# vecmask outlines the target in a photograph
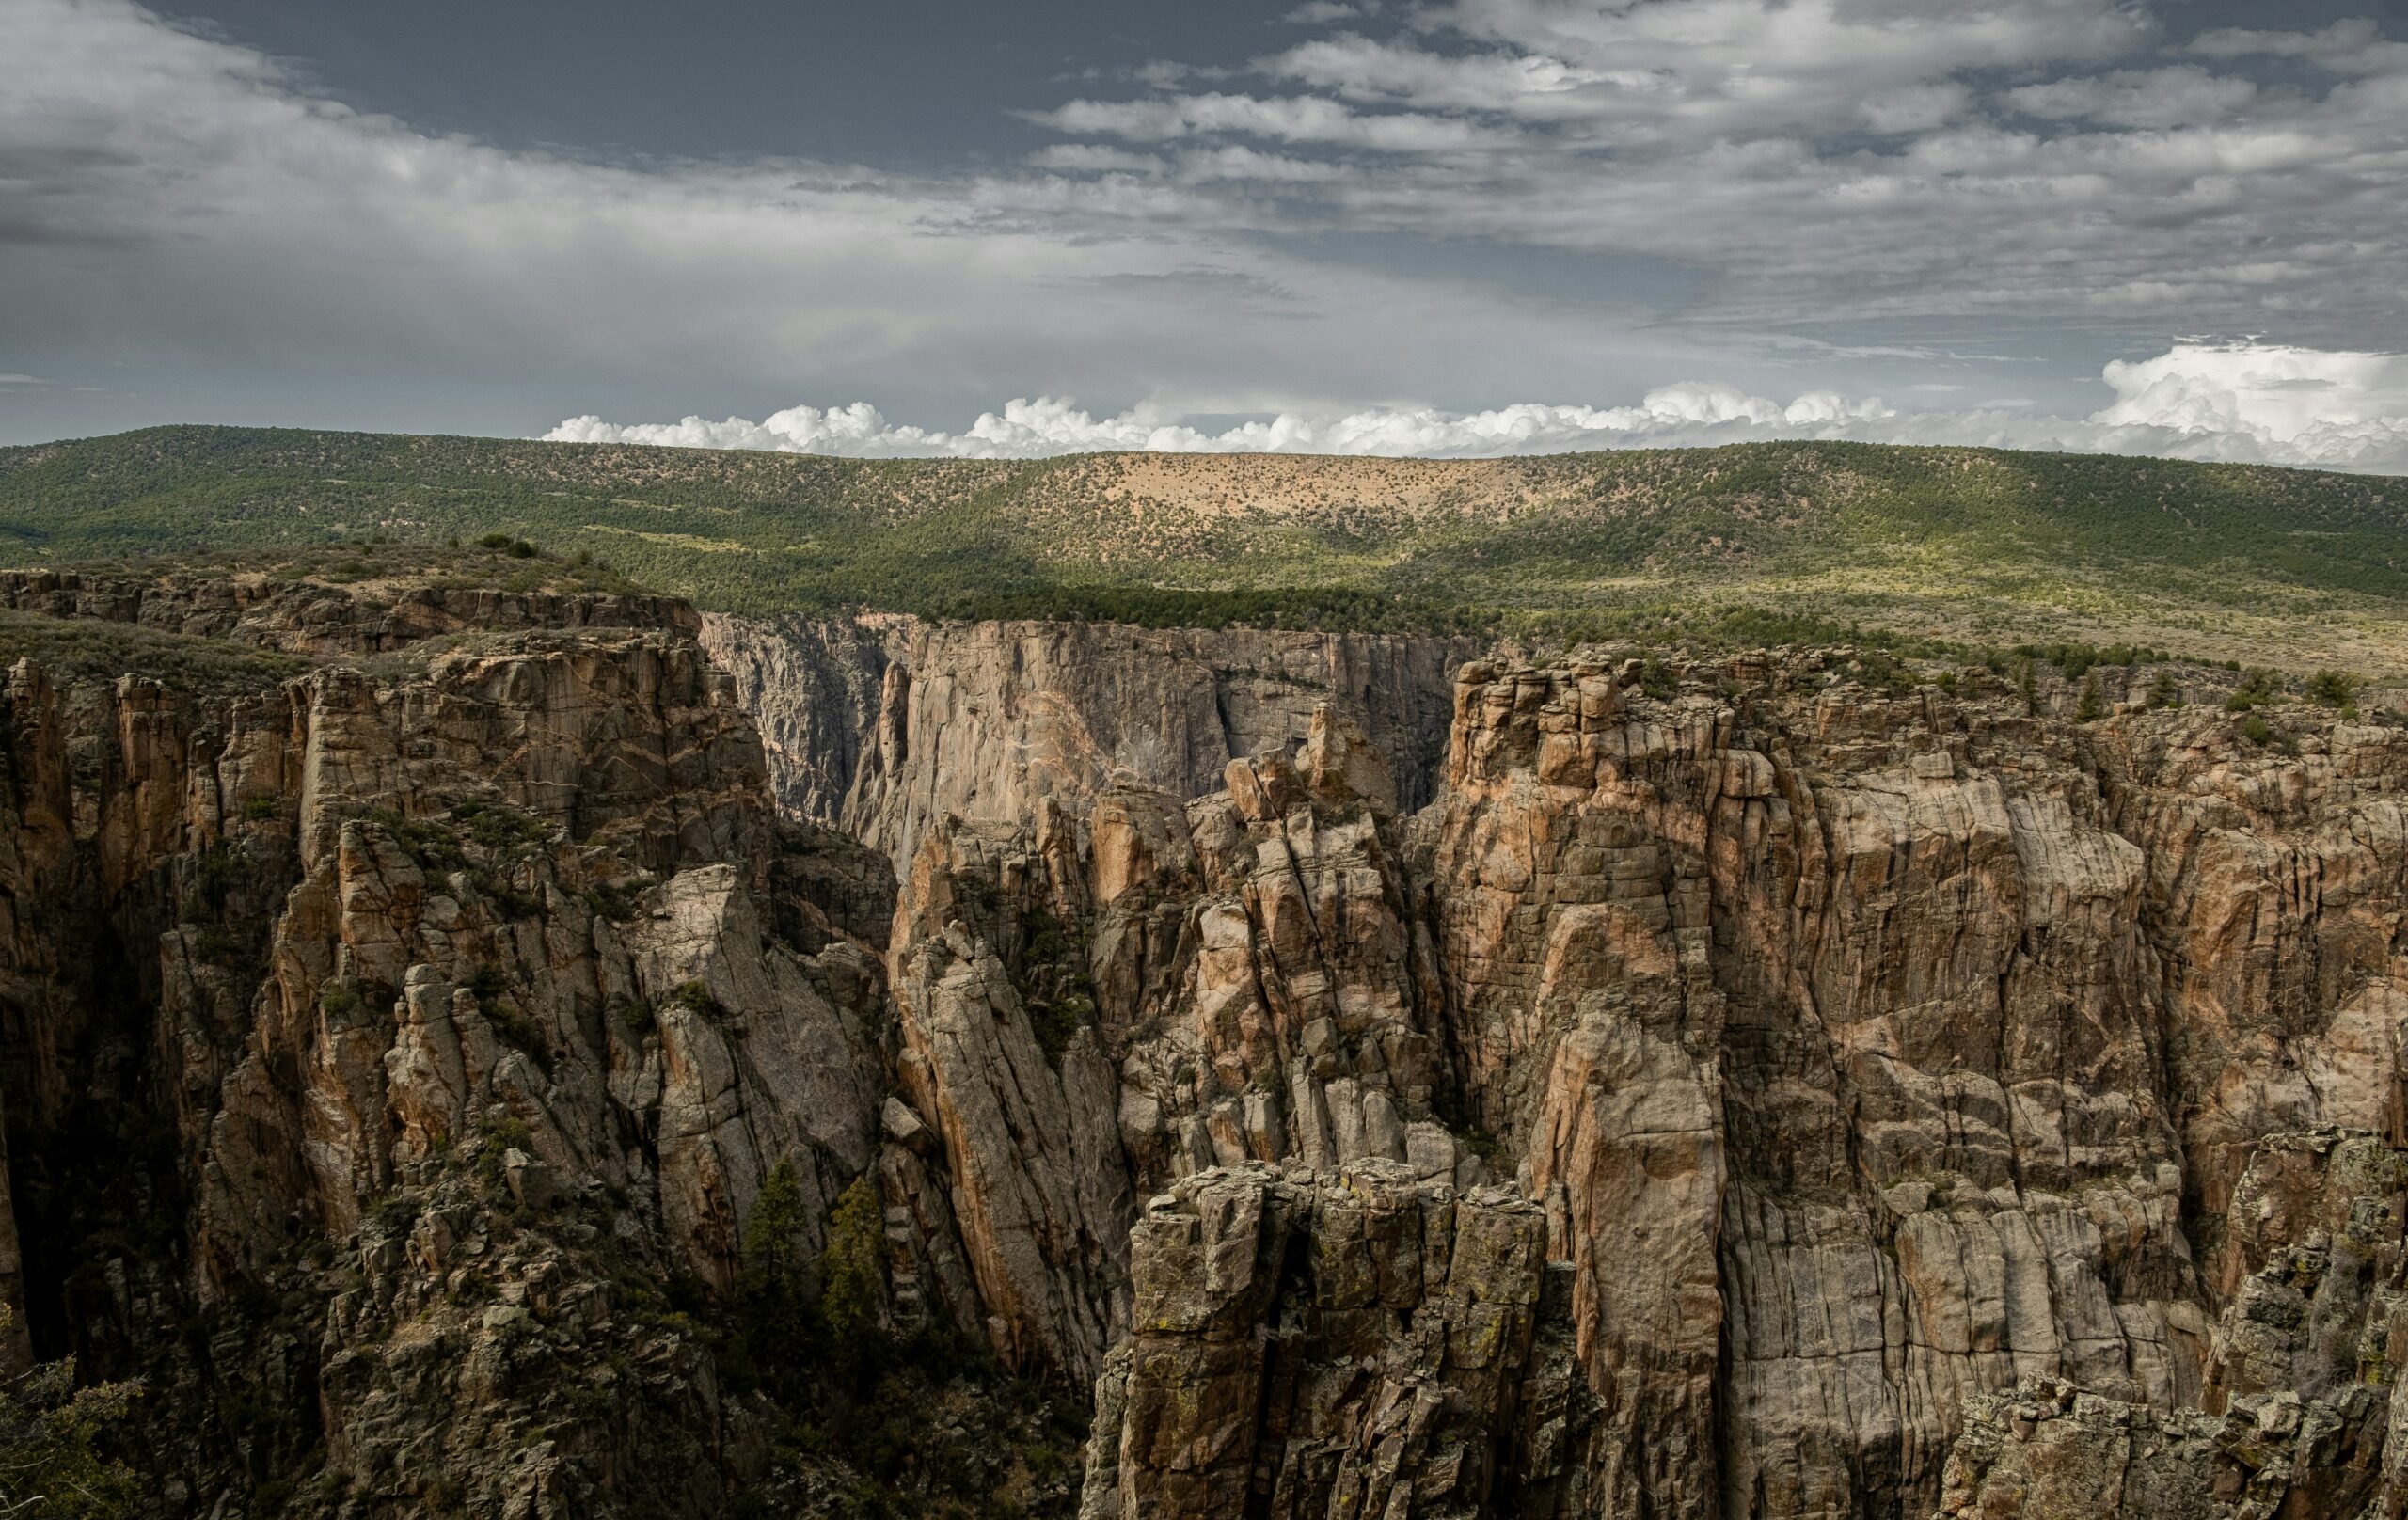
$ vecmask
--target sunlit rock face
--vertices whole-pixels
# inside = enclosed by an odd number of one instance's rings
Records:
[[[1451,671],[1481,647],[1468,638],[1243,629],[1151,629],[1107,624],[1029,622],[941,623],[875,615],[842,621],[767,621],[705,614],[701,634],[714,659],[737,677],[744,703],[761,724],[780,800],[800,815],[838,826],[893,858],[898,875],[908,871],[922,840],[945,814],[977,821],[1031,823],[1045,800],[1080,817],[1116,783],[1167,790],[1182,800],[1221,789],[1229,761],[1304,739],[1314,709],[1326,703],[1363,726],[1407,807],[1429,800],[1444,764]]]
[[[2002,682],[1972,675],[1955,695],[1867,687],[1840,654],[1733,660],[1650,674],[1632,665],[1465,666],[1438,800],[1400,820],[1380,784],[1327,758],[1347,723],[1324,711],[1304,747],[1231,765],[1227,791],[1179,807],[1117,796],[1091,814],[1091,958],[1102,1040],[1117,1056],[1124,1151],[1142,1193],[1264,1164],[1324,1180],[1375,1160],[1455,1190],[1505,1180],[1545,1219],[1547,1258],[1565,1264],[1564,1328],[1586,1384],[1578,1502],[1608,1513],[1931,1513],[1959,1435],[2021,1383],[2038,1378],[2167,1417],[2220,1399],[2242,1265],[2220,1222],[2264,1148],[2323,1125],[2394,1142],[2398,1079],[2390,927],[2402,893],[2401,736],[2325,719],[2292,755],[2237,743],[2222,712],[2131,710],[2089,725],[2039,717]],[[1089,1458],[1128,1504],[1153,1480],[1131,1451],[1180,1451],[1149,1413],[1146,1433]],[[1129,1364],[1106,1371],[1098,1406],[1127,1429],[1148,1343],[1139,1313]],[[1213,1452],[1244,1445],[1258,1491],[1281,1491],[1259,1431],[1197,1434]],[[2384,1351],[2358,1380],[2380,1405]]]
[[[845,1490],[796,1449],[728,1330],[770,1227],[819,1292],[841,1249],[856,1310],[893,1338],[931,1333],[1030,1386],[1094,1391],[1084,1461],[1015,1492],[1042,1512],[1105,1516],[2396,1515],[2408,1500],[2408,1450],[2389,1393],[2408,1356],[2400,924],[2408,888],[2408,732],[2296,706],[2262,746],[2215,704],[2151,710],[2118,685],[2080,722],[2072,691],[1957,671],[1946,690],[1845,649],[1660,662],[1483,658],[1442,641],[1015,624],[764,627],[630,597],[380,602],[324,594],[145,595],[53,578],[0,587],[39,614],[206,634],[299,658],[235,689],[168,670],[98,683],[17,663],[0,705],[0,996],[9,1153],[0,1276],[39,1353],[157,1380],[160,1415],[141,1449],[169,1512],[206,1514],[313,1462],[288,1512],[689,1515],[757,1500],[816,1514]],[[241,1446],[210,1421],[237,1387],[274,1392]],[[155,1229],[88,1227],[111,1189]]]

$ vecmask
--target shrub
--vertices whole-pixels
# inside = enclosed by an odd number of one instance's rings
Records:
[[[1029,1000],[1024,1004],[1033,1034],[1050,1064],[1058,1068],[1062,1055],[1079,1029],[1091,1019],[1094,1010],[1091,1001],[1080,993],[1072,992],[1052,1000]]]
[[[647,999],[638,994],[621,1000],[615,1005],[614,1011],[623,1029],[633,1038],[639,1041],[656,1033],[657,1029],[657,1018],[652,1003]]]
[[[538,1025],[514,1000],[505,996],[496,1000],[487,1011],[487,1016],[496,1032],[503,1040],[535,1057],[540,1066],[547,1064],[550,1053]]]
[[[2171,672],[2161,670],[2154,678],[2149,690],[2147,702],[2151,709],[2179,708],[2184,703]]]
[[[2319,704],[2329,708],[2351,709],[2354,707],[2356,698],[2364,684],[2362,678],[2354,674],[2336,670],[2319,672],[2309,682],[2306,689],[2308,696]]]
[[[2280,689],[2280,677],[2274,671],[2255,667],[2246,673],[2241,684],[2226,700],[2226,706],[2228,712],[2242,713],[2250,711],[2256,706],[2273,701]]]
[[[594,883],[587,888],[584,897],[588,909],[594,916],[612,922],[626,922],[636,915],[638,889],[622,882],[607,881]]]
[[[58,1520],[117,1520],[139,1513],[142,1491],[132,1469],[97,1452],[96,1444],[127,1422],[133,1402],[144,1391],[139,1382],[103,1383],[77,1388],[71,1358],[41,1364],[17,1378],[0,1384],[0,1514],[55,1517]],[[14,1310],[0,1303],[0,1333],[14,1323]]]

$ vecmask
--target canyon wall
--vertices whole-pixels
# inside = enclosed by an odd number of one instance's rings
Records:
[[[933,1335],[1015,1386],[1092,1391],[1084,1457],[1061,1474],[994,1454],[1022,1509],[1106,1516],[2400,1515],[2408,1500],[2408,1413],[2389,1394],[2408,1357],[2408,1116],[2401,1085],[2408,728],[2289,704],[2258,740],[2215,701],[2153,707],[2115,681],[2087,722],[2071,686],[1804,650],[1706,659],[1506,661],[1438,641],[1046,625],[749,624],[635,600],[158,588],[12,582],[12,607],[286,650],[312,663],[224,684],[9,673],[0,834],[0,1006],[9,1180],[0,1273],[42,1354],[154,1380],[166,1411],[137,1444],[166,1513],[846,1513],[844,1460],[803,1449],[740,1314],[772,1258],[866,1312],[890,1349]],[[479,606],[499,635],[444,641]]]
[[[1584,1385],[1569,1481],[1509,1446],[1451,1451],[1438,1476],[1391,1469],[1377,1493],[1447,1513],[1467,1461],[1525,1511],[1640,1515],[2016,1512],[2026,1480],[2020,1415],[2070,1389],[2123,1429],[2290,1419],[2279,1465],[2209,1438],[2184,1446],[2178,1483],[2218,1514],[2389,1505],[2384,1447],[2401,1195],[2397,927],[2408,879],[2408,733],[2296,708],[2268,745],[2213,703],[2073,722],[1982,671],[1910,688],[1839,651],[1682,665],[1464,666],[1438,800],[1401,817],[1365,736],[1324,707],[1301,748],[1232,762],[1225,791],[1187,801],[1123,787],[1076,823],[1044,805],[1012,854],[994,822],[978,826],[999,891],[1084,879],[1085,900],[1047,899],[1086,945],[1081,1009],[1117,1067],[1123,1157],[1151,1204],[1133,1236],[1133,1291],[1145,1300],[1155,1218],[1180,1241],[1163,1328],[1143,1308],[1100,1382],[1087,1512],[1318,1513],[1337,1490],[1291,1469],[1326,1429],[1287,1417],[1286,1363],[1335,1338],[1450,1411],[1464,1407],[1414,1301],[1354,1308],[1304,1265],[1279,1274],[1249,1224],[1199,1288],[1180,1251],[1213,1257],[1213,1197],[1331,1250],[1316,1190],[1370,1165],[1466,1196],[1495,1177],[1545,1218],[1545,1255],[1565,1272],[1560,1325]],[[2257,1182],[2282,1157],[2338,1148],[2358,1159],[2347,1198],[2236,1225],[2234,1206],[2317,1184]],[[2334,1251],[2348,1283],[2318,1325],[2250,1349],[2323,1288]],[[1482,1428],[1501,1432],[1532,1362],[1516,1348]],[[1342,1396],[1352,1419],[1398,1396],[1370,1383]]]
[[[701,634],[715,661],[736,674],[743,699],[763,727],[779,800],[792,811],[839,827],[894,857],[899,873],[942,815],[1022,823],[1048,798],[1079,813],[1114,782],[1158,787],[1185,799],[1217,789],[1229,760],[1303,739],[1313,708],[1327,702],[1366,728],[1410,807],[1428,801],[1443,766],[1452,669],[1483,647],[1471,638],[1244,629],[1150,629],[1113,624],[1035,622],[937,624],[879,614],[840,621],[755,620],[706,613]]]
[[[696,643],[682,603],[480,595],[461,601],[462,622],[522,631],[455,652],[419,642],[446,603],[283,592],[238,610],[224,588],[105,599],[91,587],[20,587],[111,620],[178,632],[198,625],[339,657],[300,676],[202,697],[141,674],[62,686],[22,658],[0,694],[0,1006],[21,1313],[43,1356],[72,1353],[87,1372],[147,1379],[137,1451],[163,1513],[714,1513],[731,1453],[766,1446],[767,1431],[723,1393],[703,1335],[658,1311],[666,1284],[733,1285],[748,1216],[774,1171],[792,1178],[799,1250],[819,1250],[834,1195],[879,1158],[883,939],[895,885],[881,859],[775,814],[753,723]],[[404,657],[372,676],[347,656],[398,648]]]

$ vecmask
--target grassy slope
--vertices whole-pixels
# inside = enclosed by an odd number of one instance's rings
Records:
[[[0,452],[0,563],[33,563],[160,549],[284,547],[385,534],[416,539],[522,532],[558,552],[588,549],[645,582],[736,611],[814,610],[863,606],[942,614],[1076,613],[1158,623],[1458,626],[1606,637],[1700,626],[1738,610],[1750,633],[1846,622],[2001,644],[2048,638],[2130,639],[2207,656],[2408,673],[2408,483],[2397,479],[2090,456],[1840,444],[1788,444],[1460,462],[1109,455],[1029,463],[844,461],[803,456],[291,431],[174,428]]]

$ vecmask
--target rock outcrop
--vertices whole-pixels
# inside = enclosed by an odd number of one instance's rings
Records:
[[[1043,800],[1081,815],[1115,783],[1167,790],[1182,800],[1218,790],[1229,761],[1303,739],[1313,709],[1328,702],[1365,727],[1408,808],[1429,800],[1443,763],[1452,668],[1482,647],[1471,638],[1239,629],[1149,629],[1112,624],[1023,622],[941,624],[874,615],[845,623],[759,622],[713,614],[705,619],[705,642],[737,677],[764,730],[781,799],[801,814],[841,826],[908,870],[922,840],[946,814],[984,822],[1030,822]]]
[[[5,1002],[15,1236],[23,1244],[27,1318],[43,1347],[160,1383],[146,1445],[168,1512],[280,1490],[309,1446],[326,1513],[713,1513],[724,1500],[747,1416],[722,1395],[705,1337],[656,1317],[645,1296],[679,1280],[731,1290],[749,1217],[773,1169],[795,1178],[797,1250],[816,1253],[834,1195],[878,1159],[883,966],[862,928],[883,929],[894,887],[878,857],[776,817],[753,726],[692,639],[689,610],[647,625],[642,602],[527,608],[554,625],[376,678],[339,662],[241,696],[199,699],[128,673],[105,689],[55,687],[30,660],[9,672],[0,861],[0,1002]],[[312,649],[351,628],[384,648],[397,625],[366,607],[310,619]],[[186,1348],[178,1322],[214,1331]],[[800,881],[846,886],[816,901]]]
[[[1099,1378],[1098,1420],[1090,1440],[1083,1514],[1201,1516],[1576,1512],[1585,1479],[1575,1459],[1588,1402],[1560,1324],[1567,1306],[1543,1256],[1545,1217],[1507,1187],[1459,1194],[1392,1161],[1366,1160],[1330,1175],[1254,1164],[1194,1173],[1150,1202],[1133,1232],[1134,1333]]]
[[[1058,831],[1041,832],[1030,852],[963,825],[926,840],[904,892],[889,956],[903,1041],[902,1085],[916,1112],[931,1116],[943,1142],[958,1226],[985,1309],[983,1324],[994,1352],[1015,1369],[1049,1369],[1084,1382],[1126,1330],[1129,1182],[1113,1125],[1114,1084],[1093,1029],[1034,1000],[1072,996],[1058,958],[1069,951],[1059,926],[1082,919],[1076,885],[1048,868],[1062,864]]]
[[[0,584],[8,607],[282,653],[211,684],[11,669],[0,718],[0,1089],[8,1125],[0,1279],[40,1354],[158,1381],[166,1411],[136,1444],[165,1513],[836,1513],[863,1470],[832,1465],[889,1363],[947,1359],[1022,1399],[1094,1397],[1084,1465],[961,1398],[869,1443],[898,1469],[943,1445],[957,1487],[1045,1513],[1105,1516],[2376,1516],[2408,1513],[2408,1106],[2400,1053],[2408,1015],[2408,729],[2291,706],[2261,731],[2214,704],[2159,705],[2120,677],[2089,708],[1981,668],[1921,671],[1842,649],[1673,662],[1480,660],[1448,641],[1027,624],[761,626],[629,596],[56,575]]]
[[[1893,689],[1845,653],[1734,660],[1667,673],[1612,664],[1464,668],[1445,789],[1434,806],[1400,820],[1350,723],[1324,707],[1301,748],[1232,762],[1226,791],[1188,801],[1124,786],[1099,800],[1081,831],[1054,808],[1015,832],[1031,878],[1086,882],[1085,963],[1136,1188],[1177,1197],[1195,1177],[1281,1164],[1306,1179],[1369,1164],[1457,1194],[1506,1174],[1545,1222],[1545,1258],[1563,1263],[1565,1337],[1586,1386],[1576,1503],[1615,1515],[1930,1513],[1942,1503],[1951,1451],[2022,1383],[2072,1389],[2169,1429],[2217,1405],[2244,1324],[2226,1311],[2257,1262],[2216,1227],[2259,1148],[2322,1123],[2383,1130],[2399,1089],[2389,925],[2404,882],[2395,814],[2408,759],[2399,732],[2322,720],[2289,752],[2248,743],[2222,712],[2132,710],[2096,725],[2050,720],[2003,679],[1967,671],[1955,690]],[[1234,1431],[1184,1384],[1185,1432],[1146,1415],[1145,1449],[1250,1452],[1247,1481],[1270,1493],[1291,1434],[1268,1423]],[[2311,1443],[2305,1493],[2355,1495],[2387,1403],[2371,1392],[2350,1403],[2351,1456]],[[1096,1449],[1087,1504],[1107,1473],[1129,1514],[1203,1508]],[[1136,1361],[1113,1360],[1099,1386],[1105,1429],[1140,1406]],[[1147,1215],[1138,1225],[1133,1345],[1144,1346]],[[2290,934],[2319,936],[2312,979],[2286,947]],[[2280,1224],[2271,1238],[2313,1246],[2313,1228]]]

